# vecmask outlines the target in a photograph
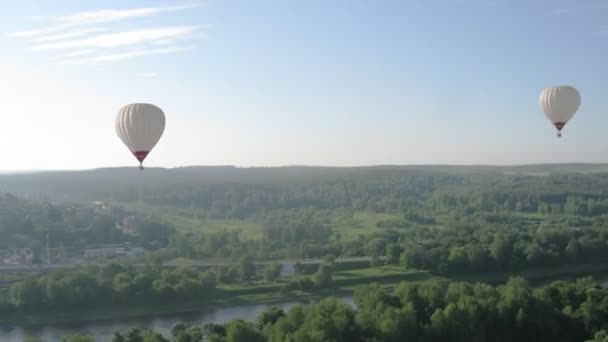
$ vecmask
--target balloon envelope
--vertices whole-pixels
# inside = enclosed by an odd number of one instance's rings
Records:
[[[140,167],[144,160],[160,139],[164,131],[165,125],[165,116],[162,110],[155,105],[143,103],[136,103],[127,105],[120,109],[117,115],[115,124],[117,133],[119,137],[140,163]]]
[[[556,86],[547,88],[542,91],[539,97],[539,103],[543,112],[560,133],[566,123],[571,119],[578,109],[581,103],[581,97],[577,89],[571,86],[564,85],[562,86]],[[561,136],[559,132],[557,136]]]

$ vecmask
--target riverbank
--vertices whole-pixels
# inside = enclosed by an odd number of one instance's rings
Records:
[[[22,313],[8,317],[0,317],[0,325],[40,326],[45,325],[96,322],[110,320],[193,313],[197,313],[223,307],[257,305],[271,305],[286,302],[306,302],[329,296],[349,296],[359,286],[376,282],[387,288],[393,288],[403,281],[414,282],[434,280],[442,282],[457,281],[495,283],[505,282],[510,276],[521,276],[528,279],[533,284],[541,284],[556,280],[574,278],[591,275],[596,277],[608,275],[608,265],[586,264],[582,265],[564,265],[559,267],[527,270],[513,273],[496,273],[477,275],[463,275],[447,277],[436,276],[426,271],[405,270],[400,266],[386,266],[335,272],[331,286],[323,289],[314,289],[310,291],[293,290],[289,291],[283,290],[289,281],[289,277],[272,284],[248,283],[229,285],[221,285],[205,299],[168,303],[154,303],[123,306],[110,305],[106,306],[98,306],[93,309],[83,309],[60,312],[50,310]]]

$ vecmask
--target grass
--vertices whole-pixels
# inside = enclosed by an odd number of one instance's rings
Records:
[[[163,220],[172,224],[179,230],[184,232],[201,233],[216,233],[224,231],[239,231],[243,239],[257,240],[262,238],[262,225],[253,221],[232,219],[228,220],[220,219],[201,219],[172,214],[163,215]],[[377,227],[377,223],[381,221],[398,219],[402,216],[396,214],[378,213],[362,211],[344,214],[337,211],[332,223],[329,226],[333,232],[338,233],[346,240],[355,239],[360,235],[367,235],[377,232],[383,231],[383,229]]]
[[[262,226],[259,224],[251,221],[231,219],[232,220],[214,219],[200,219],[174,215],[168,215],[163,217],[165,221],[169,222],[182,232],[203,233],[217,233],[225,231],[239,231],[243,239],[257,240],[262,238]]]
[[[384,229],[376,227],[378,222],[388,220],[395,220],[400,218],[400,216],[395,214],[378,213],[363,211],[358,211],[348,215],[336,215],[336,216],[330,226],[333,232],[340,234],[344,240],[354,240],[360,235],[367,235],[381,231]]]

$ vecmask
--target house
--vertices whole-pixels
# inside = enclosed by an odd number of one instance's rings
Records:
[[[87,259],[109,258],[126,257],[135,257],[143,254],[145,251],[144,247],[133,246],[129,243],[125,243],[123,244],[109,244],[103,245],[89,246],[84,249],[84,257]]]
[[[135,228],[143,221],[142,219],[134,216],[127,216],[129,217],[125,217],[122,221],[122,223],[118,228],[122,230],[123,232],[128,233],[133,233],[135,232]]]
[[[30,248],[12,248],[0,251],[0,264],[9,265],[14,265],[29,264],[33,263],[34,257],[34,251]]]
[[[125,256],[126,252],[125,246],[121,244],[107,244],[109,245],[91,246],[85,248],[84,253],[84,257],[87,259],[107,258],[114,257],[118,257]]]

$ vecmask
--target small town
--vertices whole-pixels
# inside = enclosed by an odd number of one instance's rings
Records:
[[[133,258],[144,255],[145,250],[143,247],[135,246],[128,242],[116,244],[90,245],[84,247],[70,248],[66,247],[49,249],[49,259],[44,256],[37,259],[33,248],[20,248],[0,249],[0,266],[25,266],[39,263],[84,264],[111,259],[122,258]]]

